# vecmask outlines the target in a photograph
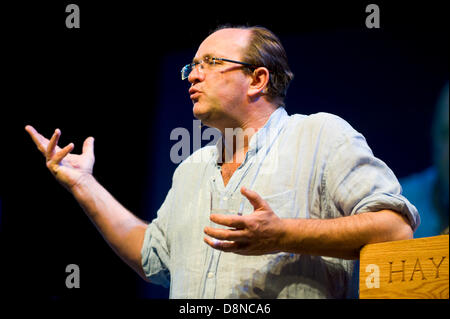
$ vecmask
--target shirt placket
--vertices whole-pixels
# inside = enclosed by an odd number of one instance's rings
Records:
[[[222,285],[217,279],[217,274],[218,266],[220,261],[221,251],[212,248],[208,246],[208,250],[206,268],[203,275],[203,292],[201,296],[203,298],[215,298],[216,294],[217,286],[227,287],[227,285]],[[259,136],[263,131],[255,136],[256,141],[246,154],[243,162],[239,168],[235,171],[225,189],[230,193],[241,191],[237,188],[242,182],[243,178],[251,171],[254,163],[256,161],[258,150],[261,149],[265,141],[265,136]],[[220,170],[220,166],[215,163],[215,170],[212,178],[214,183],[218,183],[223,181]],[[224,265],[224,267],[232,267],[235,265]]]
[[[221,284],[217,282],[217,270],[219,265],[220,259],[221,251],[212,248],[208,246],[209,251],[207,265],[205,272],[203,276],[204,280],[204,284],[202,298],[215,298],[217,286]],[[225,188],[228,194],[235,192],[244,177],[251,166],[249,164],[251,156],[253,152],[247,154],[245,159],[242,165],[235,171],[232,177],[229,182]],[[219,165],[216,165],[216,170],[213,175],[212,180],[213,183],[222,183],[223,180],[221,174]]]

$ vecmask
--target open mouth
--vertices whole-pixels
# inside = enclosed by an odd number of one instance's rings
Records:
[[[191,93],[190,97],[193,103],[196,104],[194,103],[198,102],[200,94],[199,92],[196,92],[192,94]]]

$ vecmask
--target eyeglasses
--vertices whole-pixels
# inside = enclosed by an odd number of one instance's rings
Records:
[[[208,57],[207,55],[204,59],[196,63],[196,62],[191,63],[184,66],[181,71],[181,79],[183,80],[187,79],[194,68],[198,65],[202,66],[203,63],[207,63],[205,64],[211,66],[215,66],[217,61],[222,61],[240,64],[251,68],[257,68],[257,67],[251,64],[244,62],[232,60],[224,58]]]

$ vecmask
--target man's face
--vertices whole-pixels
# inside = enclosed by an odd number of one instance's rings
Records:
[[[193,112],[195,117],[199,119],[206,125],[221,129],[235,125],[236,117],[239,114],[240,108],[247,99],[247,93],[249,82],[249,76],[243,73],[241,65],[222,61],[216,61],[215,65],[210,65],[205,62],[200,65],[196,65],[190,74],[188,80],[192,84],[189,91],[191,99],[194,103]],[[201,44],[195,56],[194,61],[198,63],[206,57],[226,58],[233,60],[241,61],[244,51],[247,46],[251,31],[238,29],[224,29],[216,32],[207,37]]]

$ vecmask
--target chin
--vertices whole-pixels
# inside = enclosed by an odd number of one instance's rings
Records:
[[[209,113],[207,107],[206,107],[199,102],[195,102],[193,108],[193,113],[194,117],[202,121],[206,119],[207,118]]]
[[[219,110],[214,107],[214,106],[208,103],[202,103],[198,101],[194,103],[193,110],[193,114],[195,118],[201,121],[203,125],[205,125],[209,127],[215,127],[217,128],[218,121],[220,118],[222,113],[217,111]]]

